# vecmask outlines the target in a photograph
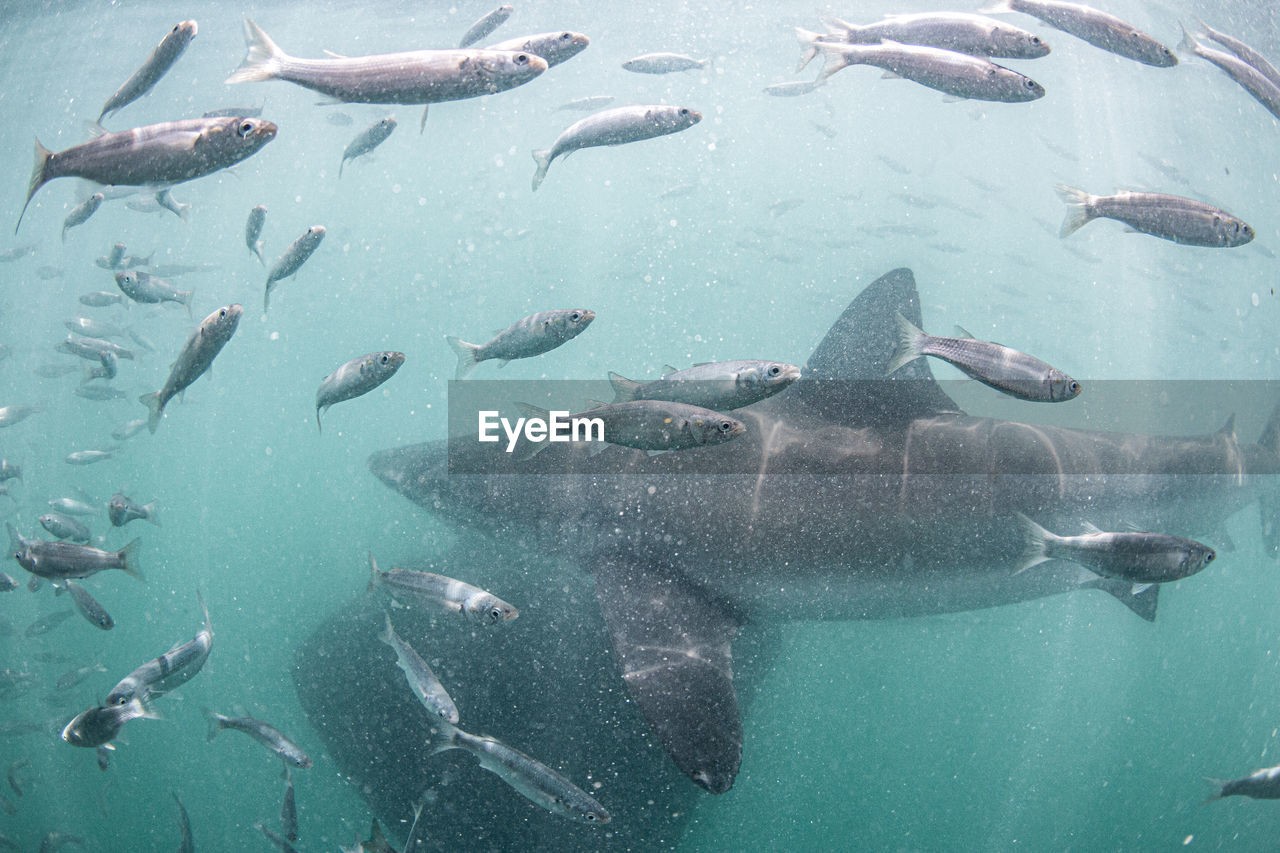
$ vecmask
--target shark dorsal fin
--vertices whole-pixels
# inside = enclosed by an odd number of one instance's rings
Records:
[[[960,410],[935,381],[926,359],[915,360],[889,376],[886,369],[898,345],[895,315],[900,314],[917,326],[922,326],[920,303],[912,271],[900,268],[884,274],[865,288],[849,305],[812,354],[803,371],[802,378],[788,394],[789,399],[811,407],[827,417],[844,422],[875,424],[900,422]]]

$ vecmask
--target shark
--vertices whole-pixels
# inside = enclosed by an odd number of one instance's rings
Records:
[[[743,730],[734,674],[734,640],[744,627],[796,620],[884,619],[978,610],[1058,595],[1101,591],[1148,621],[1156,617],[1160,586],[1139,588],[1057,560],[1017,573],[1025,546],[1019,513],[1058,533],[1075,533],[1086,522],[1108,530],[1124,525],[1184,535],[1220,534],[1223,520],[1253,503],[1260,505],[1269,552],[1277,552],[1275,520],[1280,490],[1280,407],[1271,413],[1257,442],[1241,443],[1231,421],[1215,432],[1186,436],[1080,429],[973,415],[961,409],[920,358],[890,376],[886,369],[897,347],[896,315],[923,326],[914,274],[903,267],[882,275],[859,293],[811,354],[798,381],[781,394],[736,412],[747,433],[723,445],[654,455],[615,446],[599,452],[574,444],[555,445],[529,458],[458,437],[376,452],[367,465],[383,483],[452,527],[507,540],[578,567],[591,579],[621,682],[674,766],[700,787],[717,795],[731,789],[742,759]]]

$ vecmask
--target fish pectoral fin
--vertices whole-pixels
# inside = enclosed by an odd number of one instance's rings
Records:
[[[623,555],[606,555],[593,565],[597,593],[612,639],[616,659],[630,693],[676,766],[696,783],[712,793],[723,793],[732,786],[740,765],[743,739],[741,720],[732,678],[731,641],[739,623],[732,614],[667,566],[643,563]]]
[[[1099,577],[1086,584],[1082,584],[1082,588],[1099,589],[1113,596],[1138,616],[1148,622],[1155,622],[1160,586],[1157,584],[1138,591],[1131,582],[1112,578]]]

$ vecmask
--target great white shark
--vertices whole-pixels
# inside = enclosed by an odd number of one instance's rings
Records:
[[[736,412],[748,433],[724,445],[652,456],[616,446],[597,454],[582,446],[555,445],[527,460],[473,439],[431,442],[375,453],[368,466],[385,484],[448,523],[519,540],[520,547],[577,564],[591,576],[622,680],[676,767],[713,794],[730,790],[740,766],[743,736],[732,666],[734,636],[743,625],[794,620],[882,619],[981,609],[1083,590],[1103,590],[1149,621],[1156,616],[1159,586],[1140,591],[1057,560],[1016,574],[1024,544],[1017,512],[1058,533],[1079,533],[1083,521],[1111,530],[1125,525],[1183,535],[1210,534],[1229,514],[1260,500],[1271,551],[1280,471],[1280,419],[1274,411],[1257,443],[1240,443],[1231,424],[1216,432],[1187,437],[1082,430],[980,417],[961,412],[921,359],[888,376],[885,370],[897,346],[895,314],[923,326],[915,281],[909,269],[883,275],[856,297],[811,355],[800,380],[780,395]]]

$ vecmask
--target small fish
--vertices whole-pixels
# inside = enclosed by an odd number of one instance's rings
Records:
[[[145,706],[140,699],[136,698],[125,704],[113,706],[101,706],[88,709],[75,717],[61,731],[61,739],[74,747],[95,748],[108,744],[116,738],[125,724],[135,719],[160,719],[157,715]]]
[[[157,526],[161,526],[157,514],[156,503],[152,502],[144,505],[138,504],[122,493],[117,492],[110,499],[107,505],[107,511],[108,517],[113,526],[122,527],[133,520],[142,519],[146,520]]]
[[[171,793],[178,808],[178,814],[177,818],[181,835],[179,853],[195,853],[195,846],[188,812],[175,791]]]
[[[9,592],[18,588],[20,584],[11,576],[4,572],[0,572],[0,592]]]
[[[1087,533],[1077,536],[1060,536],[1053,534],[1022,514],[1018,514],[1025,538],[1025,547],[1016,573],[1053,559],[1065,560],[1084,566],[1095,574],[1141,585],[1170,582],[1186,578],[1203,570],[1215,557],[1214,550],[1196,541],[1166,534],[1143,532],[1105,532],[1086,524]]]
[[[607,443],[649,452],[676,451],[723,443],[745,433],[747,429],[742,422],[721,413],[701,407],[666,401],[639,400],[628,402],[603,404],[588,411],[567,415],[564,420],[569,423],[579,420],[598,420],[602,425],[602,435],[593,442],[601,451]],[[518,404],[524,416],[550,422],[550,412],[527,404]],[[550,445],[549,440],[533,443],[524,458],[529,459]]]
[[[121,359],[136,360],[134,352],[117,344],[103,339],[70,335],[55,347],[57,351],[75,356],[93,362],[100,362],[101,358],[100,353],[109,352]]]
[[[113,352],[99,352],[99,366],[86,366],[84,383],[88,383],[98,378],[113,379],[118,375],[118,368],[119,360]],[[111,399],[118,398],[112,394]],[[83,394],[80,396],[89,396]]]
[[[1210,27],[1201,20],[1200,27],[1210,39],[1225,47],[1235,55],[1258,71],[1275,86],[1280,87],[1280,71],[1258,51],[1242,41]]]
[[[997,14],[1017,11],[1035,17],[1066,33],[1070,34],[1106,51],[1154,67],[1171,67],[1177,65],[1177,59],[1171,50],[1119,18],[1089,6],[1055,0],[998,0],[992,6],[981,10],[981,14]]]
[[[114,324],[90,318],[78,317],[64,322],[64,326],[71,332],[91,337],[102,338],[122,337],[126,334],[123,329]]]
[[[109,745],[103,745],[96,748],[96,754],[97,764],[100,770],[105,772],[109,769],[110,763],[110,757],[114,748]]]
[[[1147,234],[1181,244],[1205,247],[1239,247],[1253,240],[1255,232],[1248,224],[1223,210],[1201,202],[1177,196],[1124,191],[1110,196],[1096,196],[1059,183],[1055,189],[1068,206],[1059,235],[1065,238],[1094,219],[1109,218],[1123,222],[1133,231]]]
[[[260,204],[252,208],[246,223],[245,232],[245,243],[249,250],[259,259],[260,263],[265,266],[265,262],[262,251],[263,241],[259,239],[263,229],[267,212],[266,206]]]
[[[472,24],[463,35],[458,44],[458,48],[466,48],[485,38],[507,21],[514,11],[514,7],[510,5],[501,5],[488,13]]]
[[[137,667],[114,687],[107,696],[104,704],[110,706],[123,705],[135,698],[147,700],[161,696],[183,685],[200,672],[212,651],[213,643],[213,629],[207,608],[201,595],[199,599],[204,616],[204,626],[189,642],[174,645],[169,651]]]
[[[326,121],[333,126],[346,127],[351,126],[354,121],[351,116],[346,113],[339,111],[331,111],[326,116]]]
[[[21,481],[23,476],[21,464],[13,462],[7,459],[0,459],[0,483],[12,479],[17,479]]]
[[[64,221],[60,239],[65,243],[66,232],[71,228],[78,226],[84,223],[98,210],[105,198],[104,193],[98,192],[92,195],[86,200],[69,212]]]
[[[662,379],[646,383],[635,382],[611,371],[609,378],[615,393],[614,403],[636,400],[661,400],[688,404],[719,411],[730,411],[750,405],[780,392],[801,376],[801,368],[792,364],[755,360],[742,360],[714,363],[703,363],[684,370],[669,368]]]
[[[167,402],[194,382],[210,368],[214,359],[236,331],[243,309],[241,305],[234,303],[216,310],[204,319],[199,327],[191,333],[172,366],[169,376],[159,391],[143,395],[138,399],[149,409],[148,426],[150,433],[155,433]]]
[[[16,247],[0,252],[0,263],[10,263],[34,253],[36,246],[33,244],[24,246]]]
[[[405,356],[402,352],[385,351],[364,355],[347,362],[324,379],[316,394],[316,410],[317,428],[321,429],[321,414],[335,403],[352,399],[372,391],[391,378],[405,362]]]
[[[388,614],[384,614],[386,621],[384,630],[378,638],[395,652],[398,666],[402,671],[412,691],[422,706],[432,715],[456,725],[460,719],[458,709],[446,690],[429,666],[407,642],[397,635]]]
[[[83,398],[98,401],[120,400],[127,399],[128,395],[124,392],[112,387],[96,385],[80,385],[72,392]],[[68,456],[67,461],[73,464],[88,464],[108,458],[112,455],[102,451],[85,451],[85,452]],[[77,457],[74,461],[71,457]]]
[[[7,780],[10,787],[19,797],[24,797],[24,785],[21,778],[25,769],[31,767],[31,760],[24,758],[14,760],[10,763],[7,769]]]
[[[924,13],[889,15],[879,21],[865,25],[850,24],[832,16],[821,16],[829,31],[824,40],[853,44],[891,41],[906,44],[935,47],[981,57],[1031,59],[1048,55],[1051,49],[1037,35],[982,15],[953,12],[928,12]],[[817,49],[809,49],[802,58],[799,68],[803,68],[817,53]]]
[[[498,360],[500,369],[513,359],[533,357],[557,348],[582,333],[596,317],[595,312],[587,309],[559,309],[554,311],[541,312],[522,319],[496,334],[494,338],[482,345],[468,343],[454,336],[447,336],[446,341],[458,357],[455,379],[463,379],[470,375],[480,361]]]
[[[1258,799],[1280,799],[1280,766],[1260,770],[1248,776],[1232,780],[1220,779],[1208,779],[1220,789],[1203,801],[1207,803],[1230,796],[1238,795]]]
[[[83,294],[79,297],[79,302],[84,305],[91,307],[108,307],[114,305],[126,305],[128,304],[125,298],[122,294],[105,291],[96,291]]]
[[[199,30],[194,20],[187,20],[175,25],[166,35],[140,67],[105,103],[97,120],[100,124],[103,118],[140,98],[150,91],[182,55]]]
[[[15,233],[32,198],[44,184],[61,177],[80,177],[103,184],[158,187],[191,180],[233,165],[251,156],[273,139],[277,131],[276,125],[261,119],[232,117],[215,119],[190,119],[147,126],[117,133],[108,133],[59,152],[51,152],[36,141],[35,163],[26,200]]]
[[[793,81],[771,84],[762,90],[764,94],[776,97],[795,97],[811,93],[818,88],[819,84],[809,81]]]
[[[561,31],[536,34],[510,39],[500,43],[488,46],[486,50],[510,52],[527,52],[539,57],[546,61],[548,67],[554,67],[579,54],[589,46],[591,40],[585,35],[569,31]]]
[[[49,500],[48,505],[58,512],[70,515],[85,516],[96,516],[99,512],[98,508],[88,503],[72,498],[63,497]]]
[[[387,116],[376,122],[358,135],[345,147],[339,171],[339,177],[341,177],[345,163],[348,159],[354,159],[370,152],[384,142],[397,127],[397,122],[394,116]]]
[[[257,829],[283,853],[299,853],[287,840],[268,828],[259,821],[252,825]]]
[[[46,615],[32,622],[24,631],[24,637],[32,638],[46,634],[58,627],[75,614],[75,610],[61,610]]]
[[[182,203],[172,196],[170,188],[164,188],[155,193],[154,197],[156,204],[160,207],[171,212],[180,218],[184,223],[188,221],[188,215],[191,208],[190,204]]]
[[[602,111],[576,122],[559,135],[550,149],[533,151],[533,158],[537,166],[531,186],[535,192],[543,181],[552,162],[557,158],[578,150],[591,147],[612,146],[645,140],[679,132],[697,124],[702,118],[701,113],[684,107],[659,105],[621,107]]]
[[[131,328],[127,330],[130,338],[133,342],[143,349],[149,352],[155,352],[156,348],[154,344],[135,330]]]
[[[63,581],[62,588],[70,592],[78,612],[91,624],[103,630],[111,630],[114,626],[114,621],[110,615],[105,609],[84,587],[72,580]]]
[[[127,422],[114,429],[111,434],[113,438],[119,441],[126,440],[134,436],[147,427],[147,418],[139,418]]]
[[[281,824],[286,838],[291,842],[296,842],[299,837],[294,785],[291,773],[286,763],[284,771],[284,776],[286,784],[281,811]]]
[[[642,55],[623,62],[621,67],[628,71],[647,74],[663,74],[703,69],[709,67],[710,59],[696,59],[682,54],[657,52]]]
[[[39,522],[46,531],[57,538],[79,543],[87,543],[91,537],[91,532],[88,527],[71,516],[61,513],[47,513],[39,516]]]
[[[906,364],[922,356],[932,356],[950,363],[972,378],[995,389],[1024,400],[1035,402],[1060,402],[1076,398],[1082,390],[1079,383],[1061,371],[1029,355],[999,344],[975,339],[971,336],[955,338],[927,335],[899,313],[897,314],[899,345],[888,365],[886,373],[891,374]]]
[[[55,690],[66,691],[77,686],[94,674],[107,671],[107,667],[99,662],[73,670],[62,675],[55,684]]]
[[[236,107],[220,108],[203,112],[201,117],[208,118],[231,117],[233,116],[242,117],[260,117],[265,106],[265,102],[262,106],[254,107]]]
[[[43,265],[37,268],[36,273],[37,278],[43,281],[49,281],[61,278],[65,275],[65,271],[61,268],[50,265]]]
[[[485,590],[455,579],[432,573],[393,568],[389,571],[380,571],[373,556],[370,552],[371,579],[366,590],[371,591],[380,587],[387,590],[395,598],[406,598],[467,616],[481,625],[494,625],[519,618],[519,610]]]
[[[301,769],[309,769],[312,765],[312,760],[303,750],[277,729],[266,722],[249,717],[229,717],[215,713],[205,707],[204,712],[208,721],[208,730],[207,739],[212,742],[223,729],[231,729],[245,733],[262,744],[289,764]]]
[[[15,815],[18,811],[17,805],[4,795],[0,793],[0,811],[2,811],[8,815]]]
[[[113,458],[115,451],[107,450],[95,450],[74,451],[65,457],[64,461],[68,464],[80,466],[95,464]],[[110,391],[115,389],[101,389]],[[77,391],[83,390],[78,387]]]
[[[611,95],[595,95],[575,99],[556,107],[557,111],[566,110],[570,111],[593,112],[612,103],[616,98]]]
[[[1237,56],[1203,46],[1183,27],[1183,40],[1179,46],[1181,50],[1209,61],[1220,69],[1243,88],[1274,116],[1280,119],[1280,86],[1263,70]],[[1270,72],[1280,75],[1273,66],[1268,64]]]
[[[0,428],[16,425],[34,414],[44,412],[44,407],[37,405],[12,405],[10,406],[0,407]]]
[[[265,283],[264,304],[264,312],[269,309],[270,294],[280,280],[296,275],[299,269],[319,246],[326,234],[325,226],[317,225],[311,227],[292,242],[288,248],[274,261]]]
[[[71,543],[24,539],[11,524],[6,523],[11,542],[10,553],[21,566],[33,575],[50,580],[79,579],[107,570],[118,569],[140,580],[144,580],[138,562],[139,541],[135,539],[119,551],[113,552]]]
[[[495,738],[468,734],[446,721],[440,720],[434,724],[443,735],[433,746],[433,753],[454,749],[463,749],[476,757],[481,767],[495,774],[518,793],[553,814],[590,824],[604,824],[609,822],[611,816],[599,803],[560,774],[529,756],[502,743]]]
[[[183,305],[190,312],[194,290],[181,290],[170,283],[147,272],[139,270],[128,270],[117,273],[114,278],[121,292],[135,302],[143,304],[158,304],[164,302],[172,302]]]

